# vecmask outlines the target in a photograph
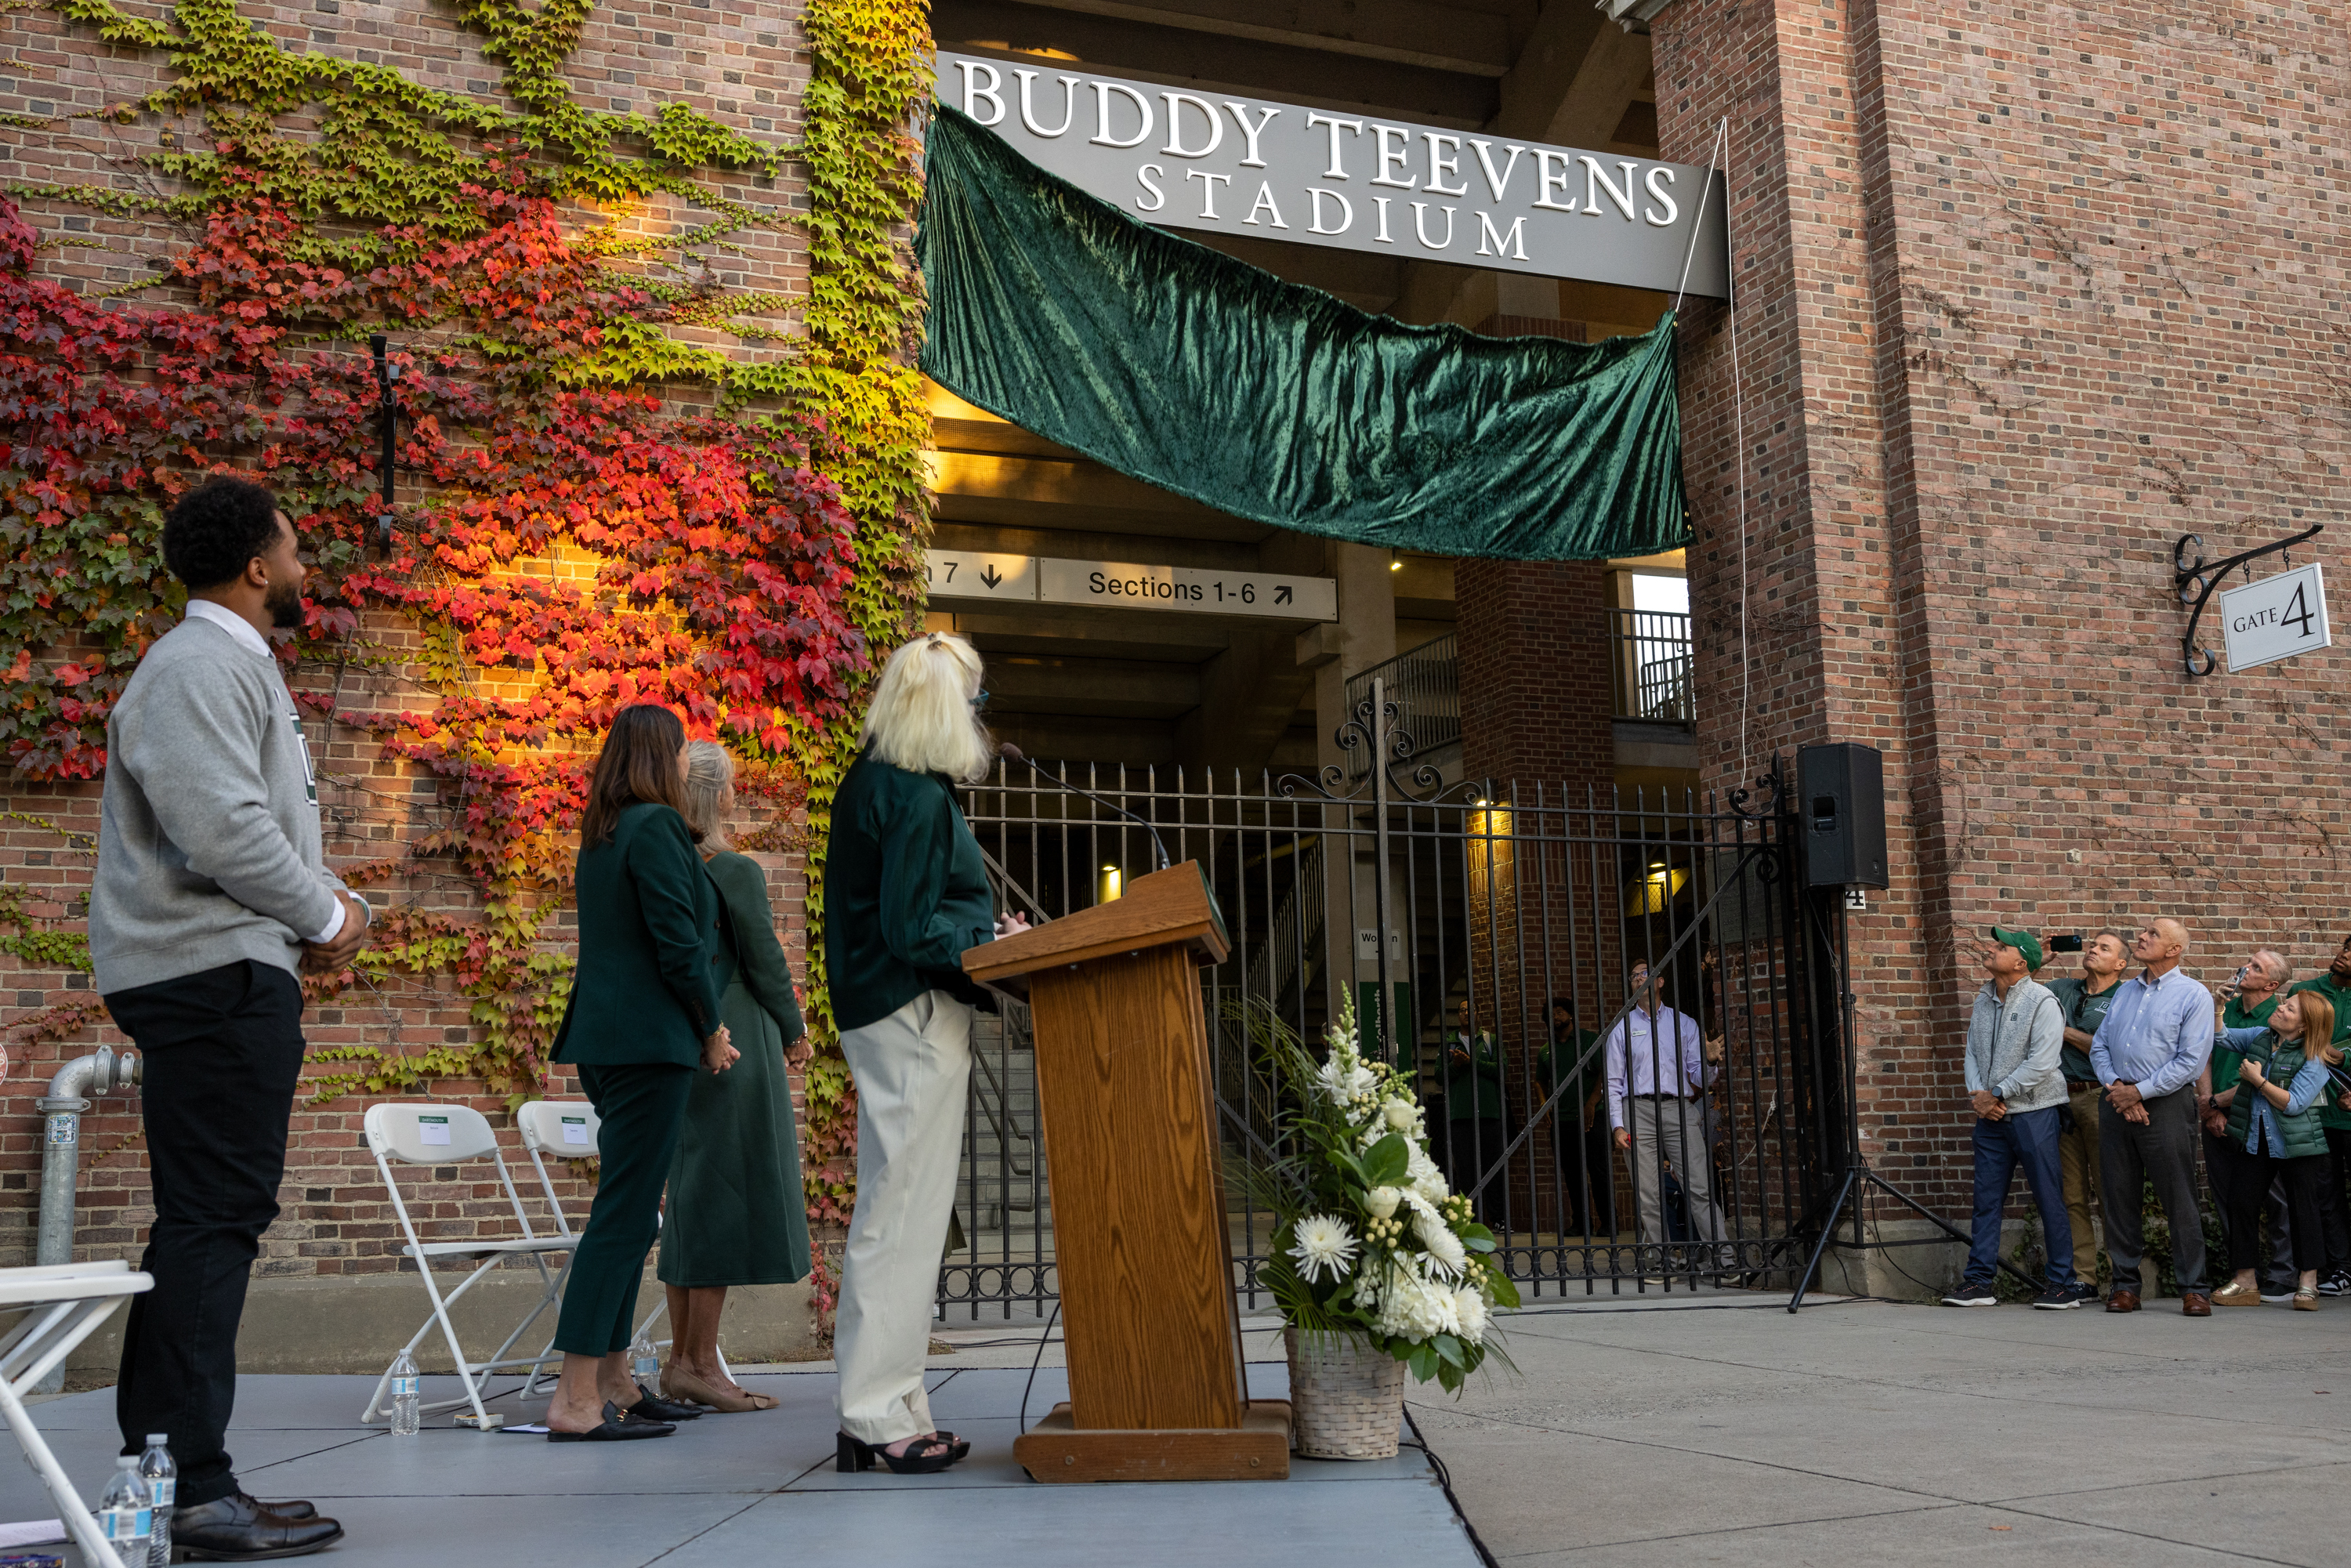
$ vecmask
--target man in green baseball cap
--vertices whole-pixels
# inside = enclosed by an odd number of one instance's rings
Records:
[[[1976,1119],[1973,1130],[1974,1193],[1972,1242],[1963,1281],[1943,1301],[1960,1308],[1994,1306],[1993,1280],[1999,1264],[2001,1221],[2012,1179],[2021,1166],[2042,1218],[2048,1260],[2046,1286],[2032,1303],[2043,1310],[2068,1310],[2095,1298],[2095,1289],[2075,1277],[2074,1239],[2064,1204],[2059,1148],[2060,1110],[2067,1099],[2061,1063],[2064,1014],[2054,995],[2031,977],[2045,956],[2036,933],[1992,926],[1992,946],[1982,960],[1988,980],[1975,998],[1964,1051],[1965,1082]]]
[[[2037,974],[2045,962],[2044,949],[2037,935],[2032,932],[1994,926],[1989,929],[1989,935],[1996,944],[2015,947],[2022,958],[2028,972]]]

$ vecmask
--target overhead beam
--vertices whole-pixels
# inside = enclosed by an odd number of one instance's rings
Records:
[[[934,6],[934,29],[940,49],[993,57],[1013,66],[1049,71],[1058,61],[1034,53],[1042,49],[1110,74],[1208,93],[1233,92],[1317,107],[1409,117],[1446,127],[1473,129],[1485,123],[1497,105],[1497,78],[1176,28],[1138,26],[1120,19],[995,0],[955,0]]]
[[[1276,6],[1260,0],[1161,0],[1154,5],[1127,0],[1032,0],[1040,8],[1073,12],[1496,78],[1504,76],[1512,65],[1507,26],[1501,16],[1407,0],[1287,0]]]

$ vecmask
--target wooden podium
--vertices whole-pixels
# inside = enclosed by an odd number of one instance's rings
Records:
[[[1228,1255],[1217,1132],[1197,964],[1224,958],[1228,935],[1196,861],[1130,882],[1122,898],[966,952],[963,967],[973,978],[1019,991],[1024,979],[1033,1016],[1039,1094],[1051,1200],[1071,1397],[1015,1441],[1016,1458],[1037,1481],[1280,1479],[1289,1475],[1290,1406],[1247,1399]]]

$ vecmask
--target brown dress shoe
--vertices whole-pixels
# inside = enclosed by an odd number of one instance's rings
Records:
[[[2140,1310],[2140,1298],[2137,1292],[2126,1289],[2116,1289],[2110,1292],[2105,1308],[2108,1312],[2135,1312]]]
[[[2193,1317],[2210,1317],[2211,1313],[2211,1303],[2208,1294],[2200,1291],[2183,1292],[2182,1315]]]

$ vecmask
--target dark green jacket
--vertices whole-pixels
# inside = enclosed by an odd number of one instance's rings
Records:
[[[720,894],[728,936],[717,956],[714,977],[722,995],[729,983],[739,981],[757,1003],[776,1021],[782,1045],[789,1047],[806,1032],[786,956],[774,932],[765,875],[758,862],[740,853],[723,851],[706,861],[706,873]]]
[[[1447,1116],[1452,1119],[1498,1119],[1505,1115],[1499,1045],[1491,1032],[1480,1031],[1466,1048],[1470,1059],[1466,1064],[1452,1054],[1466,1047],[1458,1031],[1447,1040],[1447,1065],[1446,1093]]]
[[[719,1024],[726,971],[714,967],[723,949],[719,893],[709,878],[683,819],[668,806],[641,801],[622,809],[611,842],[581,849],[575,877],[580,926],[579,957],[570,999],[554,1047],[553,1061],[598,1066],[668,1063],[692,1068],[700,1063],[703,1041]]]
[[[1538,1088],[1545,1098],[1562,1087],[1562,1073],[1567,1078],[1567,1090],[1554,1112],[1562,1125],[1589,1125],[1584,1103],[1602,1084],[1604,1069],[1601,1054],[1591,1050],[1601,1038],[1595,1030],[1577,1030],[1570,1039],[1547,1047],[1537,1056]],[[1593,1051],[1588,1064],[1578,1065],[1587,1051]]]
[[[2247,1008],[2241,998],[2231,998],[2224,1006],[2219,1024],[2220,1031],[2266,1023],[2283,998],[2274,992],[2254,1007]],[[2211,1093],[2216,1096],[2233,1087],[2239,1081],[2242,1054],[2229,1048],[2217,1037],[2210,1060]]]
[[[2332,1001],[2335,1009],[2335,1028],[2332,1043],[2340,1046],[2351,1041],[2351,988],[2335,982],[2331,971],[2289,988],[2289,994],[2314,990]],[[2319,1113],[2322,1125],[2351,1130],[2351,1112],[2343,1111],[2337,1103],[2338,1088],[2332,1086],[2322,1099]]]
[[[849,769],[835,800],[823,890],[829,977],[838,1028],[848,1030],[873,1023],[934,988],[970,998],[975,990],[959,967],[964,951],[993,939],[994,904],[981,852],[944,776],[914,773],[861,754]]]

